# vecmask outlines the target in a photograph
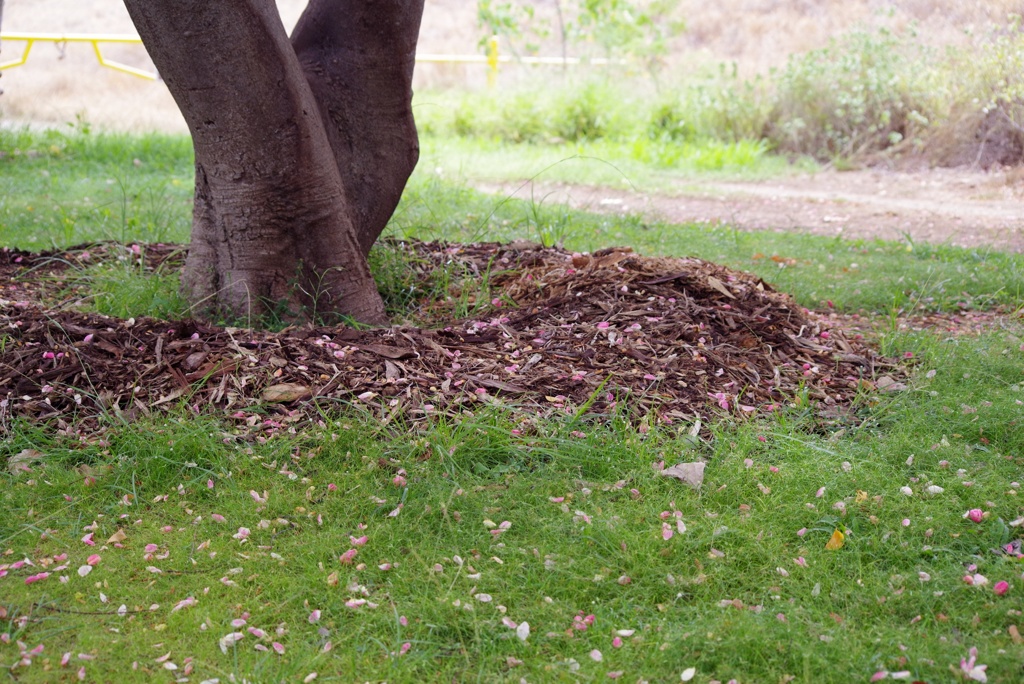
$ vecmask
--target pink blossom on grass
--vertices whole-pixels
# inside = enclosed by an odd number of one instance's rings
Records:
[[[47,572],[43,572],[26,577],[25,582],[27,586],[46,579],[51,575]]]
[[[961,659],[960,668],[966,679],[981,682],[987,682],[987,677],[986,673],[987,665],[980,665],[976,664],[978,652],[976,647],[972,647],[969,651],[969,659]]]

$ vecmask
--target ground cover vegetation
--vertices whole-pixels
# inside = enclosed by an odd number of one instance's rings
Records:
[[[942,48],[930,44],[911,30],[862,29],[835,38],[827,47],[793,55],[784,66],[756,75],[741,73],[737,64],[701,65],[659,72],[642,87],[639,75],[650,72],[639,59],[626,66],[566,71],[557,89],[539,92],[531,78],[527,88],[510,87],[500,93],[432,93],[418,97],[417,117],[424,132],[530,145],[567,145],[580,150],[617,148],[616,156],[662,167],[703,171],[749,167],[770,150],[793,159],[804,156],[839,165],[901,160],[951,166],[971,164],[983,167],[1020,163],[1024,150],[1021,70],[1024,48],[1019,16],[1011,15],[1006,22],[977,29],[967,46]]]
[[[497,399],[435,413],[389,413],[385,404],[353,398],[304,405],[281,397],[238,405],[232,417],[182,395],[141,414],[115,404],[91,412],[88,423],[71,413],[40,422],[4,406],[0,540],[0,661],[19,681],[179,679],[199,681],[459,680],[836,681],[894,678],[927,681],[1017,681],[1021,675],[1020,479],[1024,476],[1024,351],[1019,314],[1024,298],[1021,256],[910,243],[856,242],[583,214],[543,202],[502,201],[440,178],[427,158],[370,262],[393,317],[420,325],[443,308],[454,317],[487,322],[520,309],[497,277],[427,260],[408,248],[412,240],[520,240],[536,251],[562,244],[565,259],[620,244],[647,255],[692,255],[752,272],[852,339],[862,333],[888,361],[889,391],[858,381],[836,406],[812,401],[813,377],[773,409],[749,413],[715,396],[679,415],[643,420],[642,401],[547,401],[546,412],[491,387]],[[4,321],[14,323],[32,305],[45,304],[58,331],[71,316],[111,316],[173,320],[181,318],[173,254],[187,235],[191,190],[189,145],[183,138],[102,136],[79,128],[76,132],[0,132],[1,239],[5,246]],[[13,327],[0,333],[3,361],[24,356],[25,338]],[[699,488],[665,475],[674,465],[705,462]],[[99,394],[82,381],[83,403]],[[259,366],[265,383],[280,367]]]

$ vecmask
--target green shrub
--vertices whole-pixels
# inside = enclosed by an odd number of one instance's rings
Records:
[[[777,78],[767,135],[777,149],[827,159],[856,156],[879,151],[920,136],[934,114],[937,70],[926,68],[931,56],[920,43],[902,40],[885,29],[875,33],[855,32],[825,48],[794,56]]]
[[[1021,33],[1021,16],[1013,15],[1008,25],[979,36],[974,45],[965,50],[949,51],[945,67],[949,75],[948,112],[941,126],[936,126],[927,142],[933,160],[942,165],[958,165],[969,164],[987,168],[996,164],[1011,165],[1024,163],[1024,37]]]

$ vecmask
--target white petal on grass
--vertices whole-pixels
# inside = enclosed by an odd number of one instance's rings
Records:
[[[78,568],[77,573],[82,577],[86,576],[93,570],[93,566],[87,565],[83,565]]]
[[[233,632],[226,635],[219,640],[219,645],[222,652],[226,654],[229,648],[244,638],[244,634],[240,632]]]
[[[900,492],[906,496],[913,496],[913,490],[908,486],[904,486],[900,488]]]
[[[524,642],[527,640],[530,634],[530,627],[529,623],[524,621],[520,623],[516,629],[516,634],[519,639]]]
[[[696,673],[696,668],[690,667],[683,671],[680,676],[680,680],[683,682],[689,682],[695,677]]]

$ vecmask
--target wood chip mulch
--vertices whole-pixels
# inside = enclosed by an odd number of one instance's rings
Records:
[[[642,257],[623,247],[582,255],[531,244],[455,244],[404,242],[387,247],[407,251],[418,277],[434,283],[437,269],[460,274],[462,284],[452,284],[445,301],[420,302],[432,324],[369,330],[308,325],[272,332],[215,326],[192,320],[115,319],[76,310],[73,301],[60,308],[47,308],[38,301],[38,282],[61,280],[71,271],[102,259],[138,259],[147,268],[180,264],[184,249],[171,245],[129,246],[109,242],[39,255],[4,249],[0,256],[0,431],[16,417],[56,423],[62,429],[110,413],[133,419],[185,403],[195,411],[225,414],[252,427],[281,428],[281,419],[342,401],[365,406],[383,418],[461,413],[494,402],[545,415],[582,411],[599,416],[625,410],[631,418],[660,422],[688,421],[717,412],[745,416],[773,410],[802,392],[825,405],[845,405],[878,374],[899,375],[893,364],[824,317],[808,312],[758,278],[701,260]],[[481,311],[471,319],[453,320],[450,314],[459,299]],[[465,284],[486,282],[490,288],[481,302]]]

